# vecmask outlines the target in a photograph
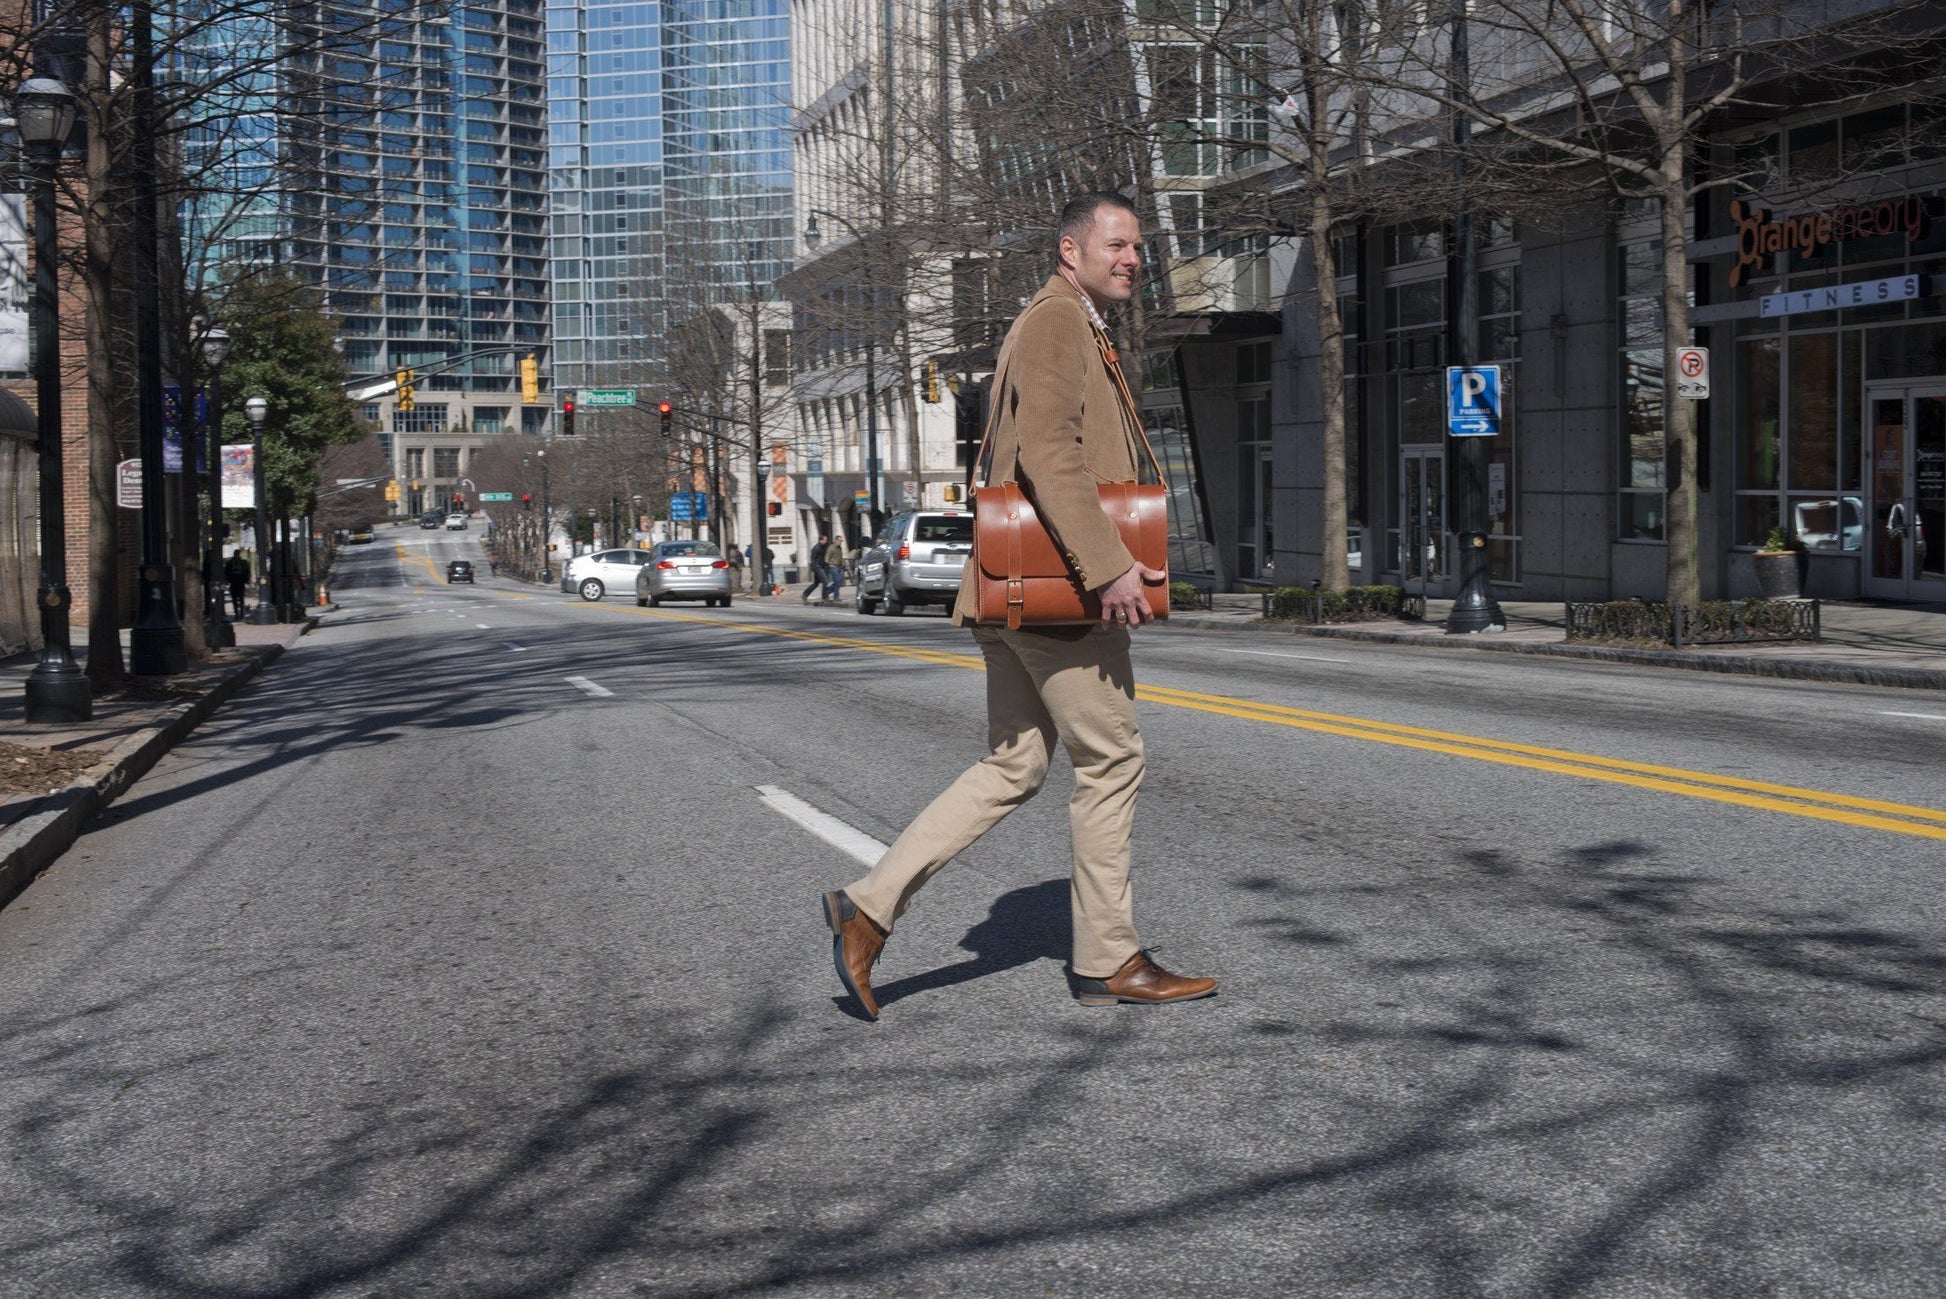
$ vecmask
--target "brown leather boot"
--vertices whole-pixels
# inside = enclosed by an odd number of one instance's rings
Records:
[[[833,933],[833,958],[839,978],[847,990],[856,998],[867,1017],[875,1022],[879,1017],[879,1008],[870,985],[871,970],[885,943],[888,934],[859,909],[842,889],[825,894],[822,899],[825,917]]]
[[[1074,997],[1083,1005],[1109,1005],[1118,1003],[1153,1004],[1203,998],[1213,995],[1218,987],[1214,978],[1178,976],[1156,965],[1144,951],[1139,951],[1112,976],[1105,980],[1071,975]]]

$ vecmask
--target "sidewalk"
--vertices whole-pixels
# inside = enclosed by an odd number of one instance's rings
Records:
[[[1676,650],[1614,647],[1566,642],[1565,608],[1561,603],[1501,602],[1508,623],[1505,632],[1448,636],[1443,627],[1451,600],[1429,600],[1424,621],[1393,620],[1319,626],[1303,623],[1263,622],[1258,594],[1216,594],[1212,611],[1173,612],[1165,626],[1204,630],[1245,630],[1447,649],[1526,654],[1784,678],[1946,691],[1946,605],[1885,605],[1863,601],[1821,601],[1821,643],[1761,643]]]
[[[169,678],[130,678],[126,687],[94,700],[92,720],[69,727],[29,726],[24,719],[24,685],[37,660],[31,653],[0,660],[0,906],[10,900],[72,843],[84,827],[162,756],[316,623],[315,616],[299,624],[235,625],[237,646]],[[76,660],[86,661],[84,644],[76,646]]]

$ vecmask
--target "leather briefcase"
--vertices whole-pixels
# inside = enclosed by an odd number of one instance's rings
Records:
[[[987,423],[975,465],[985,484],[974,489],[974,553],[965,578],[976,582],[976,621],[1009,627],[1081,625],[1101,622],[1100,598],[1080,586],[1059,545],[1039,517],[1029,493],[1016,480],[990,481],[993,437],[1003,396],[1008,358],[1003,358],[994,381],[994,410]],[[1119,391],[1126,416],[1144,452],[1155,481],[1098,484],[1101,507],[1112,520],[1133,559],[1151,569],[1167,572],[1167,487],[1112,344],[1096,330],[1096,345]],[[1169,611],[1168,581],[1144,585],[1143,592],[1154,619],[1166,619]]]
[[[1102,621],[1099,597],[1080,586],[1023,488],[1010,481],[978,488],[974,498],[975,555],[968,576],[977,582],[977,621],[1010,627],[1089,624]],[[1101,484],[1098,489],[1102,507],[1116,525],[1125,546],[1138,562],[1155,569],[1167,569],[1167,492],[1161,484],[1127,483]],[[1167,582],[1143,587],[1153,617],[1165,619],[1170,608]]]

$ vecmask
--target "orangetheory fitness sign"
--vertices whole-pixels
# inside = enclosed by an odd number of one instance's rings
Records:
[[[1921,238],[1927,222],[1927,202],[1923,196],[1906,196],[1875,203],[1841,206],[1824,211],[1779,218],[1761,208],[1733,200],[1729,210],[1737,232],[1737,263],[1730,272],[1729,284],[1739,286],[1754,272],[1765,268],[1774,254],[1793,252],[1804,260],[1818,256],[1827,245],[1858,239],[1903,235],[1909,244]],[[1789,269],[1779,264],[1777,271]]]

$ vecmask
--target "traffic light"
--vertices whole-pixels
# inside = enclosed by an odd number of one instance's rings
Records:
[[[924,391],[924,399],[927,403],[936,404],[940,401],[938,367],[935,362],[927,361],[925,368]]]
[[[414,381],[414,371],[409,368],[401,368],[396,371],[395,377],[397,386],[396,401],[396,410],[403,412],[409,412],[415,408]]]
[[[774,500],[767,503],[767,514],[772,517],[779,517],[782,513],[782,503]]]
[[[521,498],[521,505],[523,509],[531,509],[532,505],[532,495],[524,493]]]
[[[671,432],[673,408],[672,403],[665,400],[658,404],[657,409],[660,421],[660,430],[665,437]]]
[[[957,483],[947,483],[944,488],[944,500],[949,503],[958,503],[962,498],[963,487]]]
[[[521,397],[523,404],[531,404],[539,400],[539,378],[538,363],[534,354],[530,353],[521,360],[520,365]]]
[[[563,399],[561,407],[561,436],[574,436],[575,399],[571,396]]]
[[[463,494],[455,491],[452,498],[452,501],[455,511],[463,510],[465,504]]]

